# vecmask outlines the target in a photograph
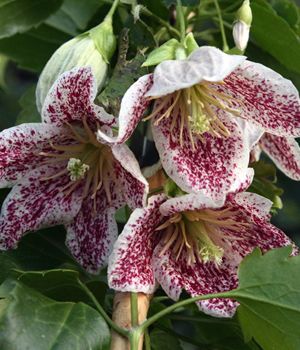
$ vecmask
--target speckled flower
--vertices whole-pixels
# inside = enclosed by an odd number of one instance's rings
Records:
[[[298,142],[292,137],[282,137],[274,135],[267,133],[265,133],[261,138],[258,143],[251,152],[251,157],[253,161],[258,161],[260,157],[261,151],[265,152],[273,161],[278,168],[287,176],[294,180],[300,181],[300,148]]]
[[[0,187],[13,187],[3,204],[0,217],[0,248],[3,250],[15,248],[22,235],[27,232],[37,230],[43,227],[64,224],[67,231],[66,244],[79,263],[90,272],[96,272],[105,264],[117,235],[117,225],[114,218],[115,210],[126,203],[133,208],[145,205],[148,188],[148,184],[142,175],[138,164],[133,154],[125,144],[110,146],[102,144],[96,139],[97,128],[103,127],[109,133],[116,120],[110,117],[105,118],[100,108],[93,102],[96,95],[96,81],[90,68],[76,68],[59,76],[46,98],[42,112],[42,123],[23,124],[0,132]]]
[[[287,236],[269,222],[270,217],[269,211],[273,202],[253,193],[241,192],[216,201],[201,194],[189,194],[179,197],[168,199],[163,194],[150,197],[147,208],[135,210],[115,244],[108,266],[108,278],[110,287],[119,291],[124,291],[151,293],[155,291],[158,282],[170,298],[177,301],[183,288],[192,296],[231,290],[238,285],[237,269],[240,261],[256,247],[260,247],[264,252],[270,249],[291,244]],[[197,303],[199,308],[206,313],[218,317],[232,317],[238,304],[234,301],[229,299],[213,299]]]
[[[298,92],[291,82],[285,79],[275,72],[259,64],[247,61],[245,56],[228,55],[213,47],[202,47],[195,50],[187,59],[166,61],[158,65],[152,75],[143,76],[135,85],[136,91],[131,88],[130,99],[137,95],[141,97],[136,105],[137,109],[148,107],[150,100],[154,102],[152,113],[145,118],[151,119],[153,135],[163,166],[169,176],[187,193],[204,192],[217,198],[225,192],[230,193],[239,181],[244,179],[248,164],[250,151],[264,131],[277,136],[295,137],[300,134],[300,109]],[[100,131],[97,139],[107,142],[121,142],[128,134],[128,118],[134,124],[138,123],[137,113],[125,116],[123,112],[119,117],[120,127],[118,136],[112,138]],[[242,123],[250,123],[254,132],[250,134],[244,131]],[[143,95],[139,93],[148,85],[148,91]]]

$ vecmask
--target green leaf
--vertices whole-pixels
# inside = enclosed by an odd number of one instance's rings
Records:
[[[288,0],[272,0],[271,4],[279,16],[280,16],[288,22],[291,27],[295,29],[299,29],[299,24],[300,20],[299,9],[296,4],[292,1]]]
[[[5,74],[6,76],[6,68],[9,60],[8,59],[8,58],[2,55],[0,55],[0,88],[5,89],[6,87]]]
[[[37,110],[36,105],[36,100],[35,95],[36,85],[31,85],[25,92],[21,97],[19,101],[19,103],[22,109],[18,116],[16,121],[16,125],[24,123],[36,122],[40,122],[41,121],[41,117]]]
[[[198,43],[196,41],[192,32],[188,33],[184,40],[184,45],[186,48],[188,56],[190,54],[199,47]]]
[[[181,2],[183,6],[190,7],[191,7],[199,5],[200,0],[182,0]],[[172,5],[176,5],[177,3],[177,1],[175,0],[162,0],[162,2],[166,5],[164,6],[170,7]]]
[[[176,58],[175,55],[176,50],[180,44],[177,40],[173,38],[166,42],[164,44],[150,52],[146,60],[142,65],[142,67],[144,67],[156,65],[166,60],[173,60]]]
[[[161,349],[168,350],[182,350],[182,348],[179,341],[176,337],[169,334],[159,329],[154,329],[150,334],[151,345],[151,349],[154,350],[163,350]]]
[[[39,350],[73,350],[78,349],[105,350],[109,348],[110,335],[108,327],[102,317],[94,309],[83,303],[57,302],[46,297],[34,290],[18,282],[11,280],[7,280],[0,286],[0,295],[6,299],[0,306],[0,327],[1,331],[0,340],[0,346],[1,350],[12,350],[37,349],[37,343]]]
[[[284,349],[295,350],[300,349],[300,280],[299,276],[300,264],[300,256],[290,257],[292,250],[291,246],[272,250],[263,255],[258,248],[243,260],[239,268],[239,288],[228,293],[231,297],[242,303],[238,309],[238,315],[240,322],[246,341],[254,338],[259,345],[265,350],[280,350]]]
[[[291,70],[300,73],[300,44],[299,38],[286,21],[276,14],[276,12],[271,7],[267,7],[260,5],[258,0],[252,1],[251,6],[253,14],[253,21],[251,29],[251,37],[261,48],[269,53],[285,66]]]
[[[62,0],[8,0],[0,0],[0,38],[10,37],[18,33],[22,33],[38,25],[42,22],[53,13],[58,10],[62,3]]]

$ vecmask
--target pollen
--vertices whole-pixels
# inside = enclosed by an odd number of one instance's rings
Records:
[[[67,165],[67,169],[68,169],[71,181],[76,181],[84,178],[87,171],[89,170],[90,166],[86,164],[82,163],[83,162],[79,159],[75,158],[70,158]]]
[[[195,142],[198,138],[203,142],[205,134],[209,134],[215,137],[226,137],[230,136],[230,132],[223,122],[220,118],[220,110],[230,113],[236,116],[240,116],[240,111],[234,108],[234,98],[228,95],[223,92],[219,91],[223,82],[214,83],[202,82],[189,88],[180,90],[165,96],[154,98],[155,102],[153,112],[143,120],[154,119],[154,125],[159,125],[163,120],[170,119],[171,121],[170,135],[176,134],[182,148],[186,138],[191,144],[193,150],[196,150]]]

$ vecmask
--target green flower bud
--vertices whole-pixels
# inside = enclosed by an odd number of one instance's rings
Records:
[[[248,0],[244,0],[243,4],[242,5],[238,10],[236,13],[235,18],[236,21],[240,21],[245,23],[246,24],[250,27],[252,22],[252,11],[250,5],[250,1]]]
[[[245,0],[242,5],[236,13],[235,19],[236,19],[233,26],[233,36],[235,44],[238,49],[243,52],[245,49],[247,45],[249,38],[250,27],[252,22],[252,13],[249,0]]]

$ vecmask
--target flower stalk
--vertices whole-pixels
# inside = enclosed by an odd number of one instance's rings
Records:
[[[229,50],[229,46],[228,45],[226,36],[225,31],[223,20],[220,7],[218,1],[219,0],[214,0],[214,3],[217,11],[219,22],[220,29],[223,43],[223,51],[225,52]]]

